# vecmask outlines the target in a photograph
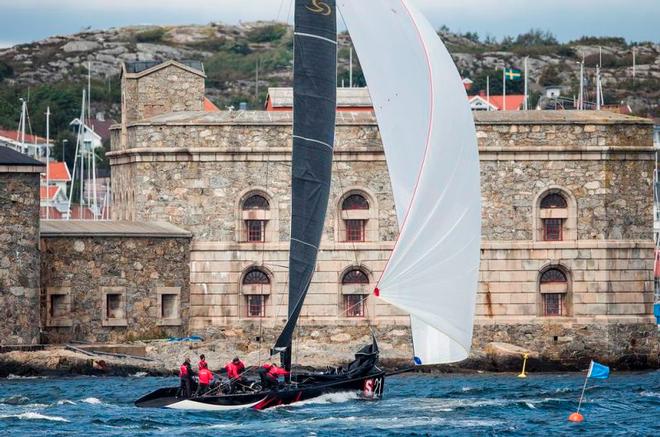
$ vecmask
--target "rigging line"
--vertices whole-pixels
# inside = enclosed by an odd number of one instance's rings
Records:
[[[290,23],[292,7],[294,3],[294,0],[291,0],[289,4],[289,6],[287,14],[287,19],[286,21],[288,25]]]
[[[277,17],[276,21],[280,21],[281,14],[284,6],[284,4],[286,0],[281,0],[280,3],[277,15]]]

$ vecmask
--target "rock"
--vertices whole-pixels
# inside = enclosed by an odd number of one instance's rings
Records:
[[[83,40],[79,41],[73,41],[69,42],[62,47],[63,52],[85,52],[94,50],[100,48],[100,44],[96,42],[92,41],[86,41]]]
[[[340,333],[332,336],[330,338],[331,341],[337,343],[343,343],[347,342],[351,340],[351,336],[348,334],[344,333]]]
[[[538,354],[534,352],[529,350],[512,344],[499,342],[491,342],[486,345],[484,352],[488,355],[492,357],[504,357],[508,358],[515,357],[521,358],[526,352],[530,358],[531,357],[535,358],[538,357]]]

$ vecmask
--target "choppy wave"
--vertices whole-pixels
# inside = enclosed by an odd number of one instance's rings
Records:
[[[56,403],[56,405],[76,405],[76,403],[70,400],[66,399],[61,399],[63,400],[58,400]]]
[[[6,379],[11,380],[24,380],[37,379],[41,379],[45,377],[37,376],[23,376],[11,374],[9,374],[6,378]]]
[[[148,376],[148,373],[146,372],[141,371],[130,375],[130,377],[136,378],[140,378]]]
[[[80,401],[89,404],[96,405],[103,404],[103,403],[100,399],[93,397],[90,397],[83,399]]]
[[[43,414],[36,412],[24,412],[24,413],[5,415],[0,415],[0,419],[10,419],[14,418],[22,420],[41,420],[61,422],[69,422],[69,420],[59,416],[51,416]]]

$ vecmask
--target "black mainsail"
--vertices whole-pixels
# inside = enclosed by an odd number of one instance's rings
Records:
[[[282,353],[282,365],[289,371],[291,364],[291,346],[293,332],[316,267],[317,256],[324,225],[330,190],[335,129],[336,103],[337,26],[335,0],[295,0],[294,59],[293,147],[292,160],[292,198],[291,231],[289,262],[289,287],[288,320],[273,349]]]

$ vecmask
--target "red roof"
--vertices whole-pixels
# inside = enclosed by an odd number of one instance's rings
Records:
[[[220,109],[211,101],[206,97],[204,97],[203,106],[205,112],[220,112]]]
[[[469,96],[470,101],[473,97],[478,97],[496,107],[497,110],[504,110],[504,99],[502,95],[490,95],[488,100],[485,91],[482,90],[478,96]],[[513,110],[522,110],[523,105],[525,96],[513,94],[514,95],[506,95],[506,111]]]
[[[42,199],[53,200],[57,194],[60,189],[60,187],[56,186],[48,186],[50,187],[41,186],[40,189],[40,198]]]
[[[8,130],[0,129],[0,137],[3,137],[11,139],[15,141],[21,141],[21,132],[14,130]],[[26,132],[25,136],[25,140],[27,143],[38,144],[46,144],[46,139],[42,137],[35,135],[27,134]]]
[[[56,161],[51,161],[48,165],[48,174],[49,180],[54,181],[58,181],[67,182],[71,181],[71,177],[68,169],[65,163]],[[46,179],[46,174],[45,171],[42,175],[42,179]]]

